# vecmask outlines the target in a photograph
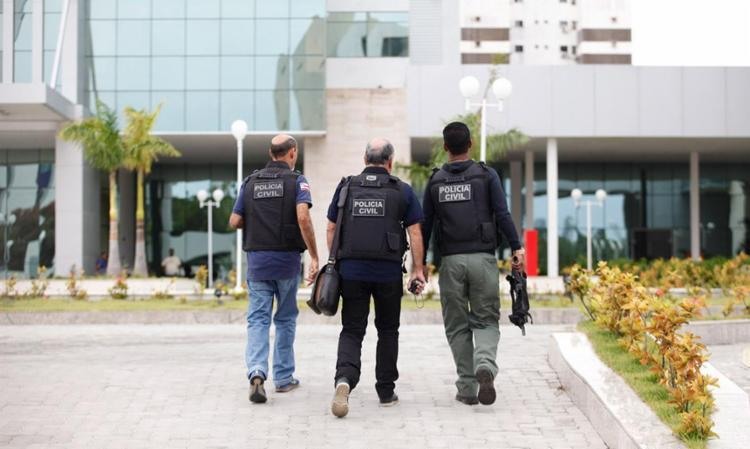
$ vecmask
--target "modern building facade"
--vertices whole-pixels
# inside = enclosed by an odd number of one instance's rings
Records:
[[[281,0],[0,0],[1,71],[0,98],[0,231],[3,273],[30,276],[42,264],[63,276],[73,265],[91,271],[98,253],[106,247],[107,180],[85,164],[80,149],[55,137],[62,124],[88,115],[97,99],[117,109],[163,107],[155,131],[182,151],[182,158],[159,161],[147,180],[147,243],[149,264],[154,272],[170,247],[191,267],[206,262],[206,209],[200,209],[195,194],[201,189],[223,188],[228,195],[214,217],[214,254],[217,265],[229,269],[235,253],[234,235],[225,224],[236,194],[235,142],[228,129],[234,119],[244,119],[251,129],[244,145],[245,174],[265,164],[269,139],[281,130],[297,136],[304,157],[299,167],[311,181],[319,248],[324,248],[325,210],[339,178],[361,170],[365,142],[378,135],[392,140],[399,162],[426,161],[444,122],[466,111],[456,83],[469,73],[486,83],[493,66],[472,47],[478,40],[480,52],[509,55],[508,63],[493,67],[515,87],[502,112],[488,112],[491,133],[516,127],[531,138],[528,144],[491,163],[502,172],[517,227],[540,230],[542,273],[552,276],[585,254],[585,214],[574,207],[569,191],[578,186],[588,195],[602,187],[610,193],[605,205],[594,213],[594,256],[598,258],[731,255],[748,245],[750,206],[750,68],[634,67],[618,55],[630,55],[628,2],[591,0],[499,2],[456,0]],[[133,265],[135,177],[124,170],[120,173],[121,251],[126,264]],[[540,38],[525,35],[537,19]],[[548,46],[547,51],[531,52],[534,42]],[[542,18],[542,2],[555,12]],[[513,49],[523,45],[521,58]]]

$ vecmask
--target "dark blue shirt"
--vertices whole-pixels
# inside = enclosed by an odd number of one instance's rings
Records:
[[[396,282],[402,279],[402,264],[398,262],[381,260],[359,259],[344,259],[339,262],[339,273],[343,279],[370,282]],[[406,204],[405,213],[402,219],[403,228],[407,228],[422,221],[423,217],[422,210],[418,200],[411,187],[404,182],[402,192]],[[338,209],[337,205],[342,184],[337,187],[327,212],[328,220],[335,223],[338,216]],[[387,169],[380,167],[366,167],[362,173],[388,174]]]
[[[521,244],[516,229],[509,211],[499,176],[495,170],[489,167],[487,168],[491,176],[489,185],[491,206],[495,216],[496,225],[508,241],[511,248],[514,251],[521,248]],[[430,187],[429,184],[425,190],[423,202],[424,212],[424,220],[422,228],[425,252],[426,257],[430,239],[433,228],[435,215],[435,209],[430,194]],[[471,164],[475,162],[471,160],[467,160],[443,164],[443,169],[452,172],[457,172],[465,170]]]
[[[296,251],[253,251],[247,253],[247,262],[248,266],[247,277],[248,281],[262,281],[294,278],[298,276],[301,270],[301,254]],[[309,185],[304,176],[300,175],[297,179],[296,190],[296,204],[305,203],[312,207],[311,195]],[[233,209],[233,212],[244,217],[244,204],[242,200],[244,193],[244,184]]]

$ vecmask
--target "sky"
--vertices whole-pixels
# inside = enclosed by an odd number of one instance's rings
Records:
[[[750,66],[750,0],[631,0],[632,12],[632,26],[633,64],[652,66]]]

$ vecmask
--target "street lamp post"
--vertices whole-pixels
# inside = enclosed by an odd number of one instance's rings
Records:
[[[240,119],[234,121],[231,125],[231,132],[236,140],[237,146],[237,178],[236,183],[237,194],[236,198],[239,199],[243,177],[243,141],[247,133],[248,126],[246,122]],[[242,229],[236,230],[236,263],[235,276],[236,280],[235,291],[239,293],[242,289]]]
[[[590,272],[592,269],[592,231],[591,206],[598,206],[602,207],[606,198],[607,194],[603,189],[598,189],[595,193],[596,201],[584,200],[586,201],[581,201],[583,193],[580,189],[576,188],[571,191],[571,196],[575,203],[576,208],[582,205],[586,206],[587,234],[587,268]]]
[[[486,106],[497,107],[499,112],[503,110],[503,102],[512,92],[512,84],[505,78],[498,78],[494,80],[491,87],[494,94],[498,101],[497,103],[488,103],[484,96],[479,104],[470,100],[479,92],[480,84],[477,78],[469,75],[462,78],[459,82],[459,89],[462,95],[465,99],[465,107],[468,112],[473,107],[479,106],[481,108],[480,137],[480,161],[486,161],[486,142],[487,138],[486,125]]]
[[[205,190],[201,190],[197,192],[196,196],[200,204],[200,208],[208,207],[208,286],[209,288],[213,287],[213,247],[212,243],[213,223],[212,217],[213,211],[213,206],[218,208],[224,196],[224,192],[220,189],[215,189],[212,194],[213,201],[209,200],[209,193]]]

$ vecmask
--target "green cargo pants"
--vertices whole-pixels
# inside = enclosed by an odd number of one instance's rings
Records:
[[[498,369],[496,361],[498,341],[500,336],[499,327],[500,304],[499,299],[499,272],[495,256],[487,253],[473,253],[446,256],[442,258],[439,273],[439,283],[442,309],[445,331],[454,359],[458,376],[456,383],[458,393],[464,396],[477,396],[478,384],[475,374],[480,367],[488,369],[495,377]]]

